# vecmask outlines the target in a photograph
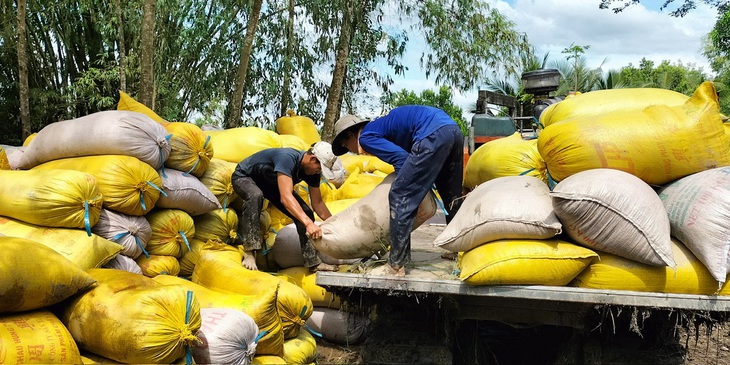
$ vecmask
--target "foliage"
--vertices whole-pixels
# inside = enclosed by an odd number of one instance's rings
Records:
[[[639,4],[642,0],[601,0],[599,7],[601,9],[611,9],[614,13],[618,13],[633,5]],[[696,8],[696,0],[682,0],[684,1],[669,13],[671,16],[680,17],[684,16],[690,11]],[[728,5],[728,0],[701,0],[701,2],[720,9],[722,12]],[[675,3],[675,0],[664,0],[663,4],[660,8],[662,11],[667,9],[671,4]],[[620,4],[611,8],[613,3],[618,3]]]
[[[426,105],[436,107],[447,113],[460,127],[465,136],[468,132],[468,125],[463,116],[463,110],[454,104],[452,97],[453,93],[449,87],[441,86],[437,92],[430,90],[423,90],[419,96],[415,92],[403,89],[395,93],[390,93],[384,94],[381,100],[384,106],[391,108],[406,105]]]
[[[589,45],[581,46],[572,43],[560,53],[567,54],[566,58],[569,62],[573,59],[573,76],[574,82],[573,86],[573,91],[578,91],[578,87],[579,73],[578,65],[582,60],[582,56],[590,47]]]
[[[702,82],[709,78],[701,69],[697,69],[694,65],[684,65],[680,62],[673,64],[666,60],[655,67],[653,61],[642,58],[638,67],[636,67],[631,64],[621,69],[621,77],[624,82],[631,87],[649,87],[662,88],[676,91],[690,96]]]

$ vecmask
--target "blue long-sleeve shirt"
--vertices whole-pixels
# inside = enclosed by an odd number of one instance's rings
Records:
[[[359,140],[360,145],[365,151],[394,166],[398,172],[411,151],[413,145],[443,126],[456,123],[441,109],[428,106],[414,105],[395,107],[386,115],[377,118],[366,124],[361,132]]]

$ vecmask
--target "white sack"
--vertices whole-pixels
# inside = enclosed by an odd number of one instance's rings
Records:
[[[607,169],[591,169],[574,174],[557,184],[551,193],[554,209],[565,230],[574,241],[587,247],[651,265],[676,267],[671,248],[670,225],[666,210],[656,192],[646,183],[634,175],[619,170]]]
[[[724,167],[704,171],[696,173],[670,183],[661,190],[659,195],[667,211],[671,227],[671,234],[682,242],[707,268],[715,279],[720,283],[724,283],[730,268],[728,264],[728,258],[730,251],[730,167]]]
[[[389,175],[368,194],[342,211],[329,218],[321,224],[323,235],[321,239],[313,240],[313,244],[317,250],[336,259],[345,259],[368,258],[375,254],[384,254],[390,243],[389,223],[390,223],[389,201],[388,197],[391,185],[395,177],[394,173]],[[436,204],[433,194],[429,192],[419,206],[413,229],[415,229],[435,214],[436,210]]]
[[[130,257],[123,255],[117,255],[106,264],[103,266],[106,268],[121,270],[137,274],[139,275],[143,275],[141,268],[135,260]]]
[[[464,252],[487,242],[504,239],[547,239],[561,233],[561,224],[554,212],[548,186],[537,177],[525,176],[509,176],[492,179],[479,185],[467,195],[459,210],[448,225],[434,241],[434,245],[453,252]]]
[[[28,169],[49,161],[63,158],[100,155],[125,155],[135,157],[158,170],[169,156],[172,149],[166,137],[168,133],[164,127],[144,114],[128,111],[109,110],[95,113],[79,118],[52,123],[42,128],[26,147],[18,163],[18,169]]]
[[[197,335],[202,342],[201,345],[192,347],[192,354],[196,364],[250,364],[255,354],[257,345],[258,326],[250,316],[239,310],[223,308],[201,308],[200,313],[202,322],[201,327]]]
[[[367,317],[361,314],[346,311],[338,309],[322,307],[314,307],[312,314],[306,321],[307,326],[313,331],[322,335],[324,339],[334,343],[347,345],[356,343],[363,338],[367,325]]]
[[[304,261],[298,234],[294,222],[279,230],[276,234],[275,242],[271,250],[275,261],[279,267],[284,269],[292,267],[300,267],[304,266]],[[317,252],[319,258],[325,263],[333,265],[342,265],[353,264],[361,259],[335,259],[321,252]],[[315,222],[319,226],[322,222]]]
[[[160,208],[169,208],[182,210],[192,216],[203,214],[222,207],[217,198],[206,185],[205,185],[195,176],[191,174],[187,174],[181,171],[167,168],[159,171],[162,181],[162,189],[168,196],[161,195],[156,203],[155,207]]]
[[[119,254],[135,259],[143,252],[152,235],[152,230],[148,221],[145,216],[134,216],[128,215],[108,209],[103,208],[100,215],[99,220],[92,228],[93,233],[113,242],[120,244],[124,248]]]

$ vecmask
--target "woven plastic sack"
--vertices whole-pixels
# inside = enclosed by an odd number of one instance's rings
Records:
[[[263,288],[279,286],[279,290],[277,298],[277,308],[282,321],[284,338],[288,339],[296,337],[307,319],[311,315],[313,306],[311,299],[303,289],[285,280],[265,272],[249,270],[241,265],[243,257],[240,251],[230,245],[212,244],[210,240],[200,253],[199,259],[192,276],[192,281],[214,290],[219,290],[248,295],[254,295],[260,292]],[[238,280],[230,280],[234,277]]]
[[[337,189],[336,196],[336,200],[353,199],[359,199],[364,197],[370,193],[378,184],[382,183],[385,177],[376,174],[368,173],[362,173],[355,168],[345,180],[341,186]]]
[[[291,280],[298,286],[304,290],[310,297],[314,306],[317,307],[340,308],[341,304],[340,298],[335,294],[316,284],[316,273],[310,272],[308,268],[302,266],[283,269],[278,271],[278,274],[287,276]]]
[[[306,143],[301,137],[295,135],[287,134],[280,134],[279,138],[280,138],[282,145],[281,147],[293,148],[301,151],[305,151],[309,149],[311,145]]]
[[[171,152],[168,158],[165,162],[165,167],[185,172],[197,177],[201,176],[209,166],[210,160],[214,154],[213,146],[209,137],[195,124],[183,122],[172,122],[165,125],[166,130],[171,134],[170,142]]]
[[[0,170],[11,170],[11,166],[9,161],[8,158],[7,153],[4,147],[0,146]]]
[[[256,127],[241,127],[215,131],[204,131],[205,134],[211,137],[211,142],[215,148],[215,157],[230,162],[238,163],[247,157],[262,150],[270,148],[278,148],[282,147],[282,142],[280,136],[275,132]]]
[[[149,117],[163,126],[171,123],[162,118],[148,107],[132,98],[130,95],[120,90],[119,92],[120,96],[120,99],[117,106],[117,110],[123,110],[137,112],[145,115]]]
[[[0,313],[33,310],[55,304],[69,297],[79,291],[91,286],[96,282],[85,271],[52,249],[41,244],[27,239],[0,236],[0,291]]]
[[[295,225],[292,223],[283,227],[275,233],[275,240],[270,252],[278,266],[284,269],[295,267],[304,267],[304,260],[297,230]],[[344,265],[353,264],[361,259],[335,259],[321,252],[316,253],[322,262],[333,265]],[[321,224],[321,221],[315,221],[315,224]],[[334,214],[340,210],[336,211],[329,210]]]
[[[45,310],[40,310],[12,315],[0,316],[0,345],[0,359],[5,364],[81,364],[82,360],[78,348],[71,335],[60,320],[52,312]]]
[[[724,167],[700,172],[680,179],[667,185],[660,191],[659,195],[667,211],[670,223],[672,236],[680,240],[707,268],[715,279],[720,283],[724,282],[729,271],[728,260],[730,253],[730,167]]]
[[[374,156],[368,155],[358,155],[350,153],[347,153],[337,158],[342,161],[347,176],[354,172],[356,168],[359,172],[378,173],[384,176],[392,173],[395,171],[393,166],[385,162]]]
[[[533,176],[547,183],[547,173],[545,163],[538,151],[536,139],[524,140],[519,132],[508,137],[492,140],[478,147],[470,157],[466,165],[463,186],[469,189],[473,189],[477,186],[485,182],[499,177],[512,176]]]
[[[190,249],[189,240],[195,236],[195,228],[193,219],[184,211],[176,209],[156,209],[146,215],[152,230],[152,234],[146,248],[149,255],[159,255],[172,256],[176,258],[182,257],[184,253]]]
[[[237,198],[236,194],[231,183],[231,178],[237,164],[235,163],[225,161],[221,159],[212,158],[208,168],[199,179],[217,198],[222,208],[227,209],[231,203]]]
[[[675,269],[644,264],[618,256],[604,253],[600,255],[600,260],[596,260],[574,279],[571,285],[584,288],[617,290],[624,290],[638,292],[674,293],[678,294],[730,295],[730,289],[727,285],[718,292],[718,282],[701,262],[680,242],[673,239],[671,247],[677,264]]]
[[[124,363],[148,364],[173,363],[184,356],[187,348],[196,344],[199,340],[195,335],[201,327],[200,307],[193,292],[178,286],[161,285],[149,278],[124,271],[109,269],[93,269],[88,272],[99,283],[96,287],[74,298],[63,308],[60,318],[69,330],[79,347],[104,357]]]
[[[299,331],[299,334],[294,338],[289,339],[284,342],[284,353],[283,358],[286,364],[307,364],[314,363],[317,358],[317,344],[315,339],[311,333],[305,330],[303,331]]]
[[[34,167],[34,170],[54,170],[61,169],[83,171],[93,176],[104,199],[103,207],[128,215],[139,216],[146,214],[154,207],[161,194],[161,179],[157,171],[145,163],[134,157],[123,155],[101,155],[97,156],[90,156],[67,158],[50,161]]]
[[[195,176],[173,169],[166,169],[161,175],[162,184],[162,189],[166,194],[160,196],[155,206],[159,208],[170,208],[183,210],[192,216],[199,215],[220,208],[221,206],[216,196]]]
[[[251,317],[239,310],[220,308],[201,308],[202,325],[198,335],[202,343],[192,349],[192,356],[197,364],[250,364],[256,352],[257,343],[255,341],[258,335],[258,327]]]
[[[638,177],[649,184],[662,185],[693,173],[713,168],[730,165],[730,142],[725,134],[720,117],[717,93],[711,82],[705,82],[698,87],[694,94],[684,105],[676,106],[654,105],[641,110],[621,110],[590,116],[567,119],[546,128],[538,136],[538,149],[547,165],[548,171],[553,180],[560,181],[578,172],[598,168],[609,168],[625,171]]]
[[[0,170],[0,216],[9,217],[33,224],[51,227],[60,227],[85,229],[90,232],[92,226],[96,224],[99,219],[103,201],[100,189],[94,176],[83,172],[66,170],[48,171],[40,171]]]
[[[300,137],[307,145],[311,145],[321,140],[321,137],[313,120],[305,116],[299,116],[292,110],[287,110],[286,116],[283,116],[276,120],[276,132],[282,135],[294,135]]]
[[[283,346],[284,340],[281,322],[277,309],[277,298],[278,286],[262,288],[259,293],[252,295],[245,295],[210,289],[182,278],[165,275],[161,275],[154,278],[155,281],[164,285],[179,285],[194,292],[202,308],[228,308],[242,311],[251,317],[257,325],[261,336],[257,341],[256,353],[280,356],[283,355]]]
[[[595,169],[578,173],[557,184],[550,194],[553,199],[553,206],[556,214],[562,223],[564,231],[576,242],[592,249],[617,255],[633,260],[653,265],[674,267],[675,263],[672,256],[669,219],[661,200],[651,187],[633,175],[618,170],[606,169]]]
[[[307,325],[313,332],[321,334],[323,339],[338,344],[347,345],[356,344],[365,338],[366,328],[368,321],[367,317],[361,313],[351,312],[345,310],[321,307],[315,307],[314,311],[307,321]]]
[[[120,254],[125,255],[133,259],[144,253],[148,254],[145,249],[152,234],[152,230],[145,216],[131,216],[108,209],[102,209],[99,220],[96,225],[92,228],[92,232],[106,239],[121,245],[123,249]]]
[[[195,238],[202,241],[213,239],[229,244],[233,244],[237,237],[237,230],[239,218],[235,210],[229,209],[216,209],[201,215],[193,217],[195,229]]]
[[[387,177],[367,195],[345,209],[331,217],[321,224],[323,235],[321,239],[313,240],[313,244],[317,250],[336,259],[368,258],[377,253],[384,254],[388,249],[390,242],[390,218],[388,197],[395,174],[391,174]],[[436,213],[436,205],[433,195],[430,191],[419,206],[413,228],[414,230]]]
[[[547,239],[562,233],[562,226],[554,212],[549,190],[546,184],[538,178],[530,176],[508,176],[492,179],[480,185],[466,196],[459,210],[446,227],[434,240],[434,245],[453,252],[467,251],[487,242],[503,239]]]
[[[17,170],[18,168],[19,161],[24,151],[24,147],[20,146],[14,146],[2,145],[2,149],[3,149],[6,155],[7,162],[8,164],[7,169]]]
[[[188,241],[190,245],[190,250],[185,250],[181,258],[179,258],[179,262],[180,270],[179,275],[185,277],[189,277],[191,276],[198,261],[200,252],[206,241],[202,241],[194,238]]]
[[[102,155],[125,155],[134,157],[149,165],[155,170],[161,168],[164,162],[169,156],[171,149],[167,139],[167,131],[158,123],[143,114],[127,111],[112,111],[99,112],[75,119],[57,122],[44,126],[26,147],[19,163],[18,169],[28,169],[46,162],[58,159],[83,156]]]
[[[568,284],[572,279],[588,266],[591,261],[599,255],[586,248],[558,239],[548,240],[502,240],[486,243],[460,255],[458,265],[460,270],[459,279],[471,285],[545,285],[560,286]]]
[[[180,266],[177,258],[172,256],[156,255],[149,255],[149,257],[142,255],[135,260],[139,266],[143,275],[148,277],[153,278],[159,275],[166,275],[177,276],[180,272]]]
[[[0,235],[23,238],[40,243],[54,250],[84,270],[101,267],[114,257],[122,250],[122,246],[94,234],[90,236],[84,230],[38,226],[0,216]]]
[[[547,107],[540,115],[540,123],[545,127],[570,118],[594,116],[619,110],[641,110],[653,105],[676,106],[684,104],[689,97],[685,95],[671,90],[654,88],[620,88],[613,89],[598,90],[567,97],[563,100]]]
[[[112,269],[121,270],[140,275],[143,275],[142,270],[135,260],[130,257],[121,254],[116,256],[106,264],[102,267]]]

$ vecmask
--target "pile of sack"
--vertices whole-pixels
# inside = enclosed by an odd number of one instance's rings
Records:
[[[730,193],[730,128],[720,115],[716,90],[711,82],[705,82],[689,97],[672,91],[648,88],[603,90],[572,96],[547,108],[539,118],[543,128],[536,140],[523,140],[517,136],[485,143],[469,160],[466,170],[465,186],[472,188],[458,213],[436,240],[435,245],[459,253],[460,279],[474,285],[505,284],[572,285],[577,287],[688,294],[729,295],[730,289],[725,285],[730,266]]]

